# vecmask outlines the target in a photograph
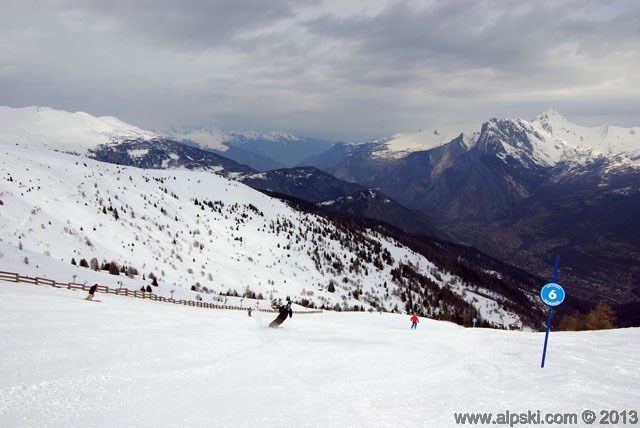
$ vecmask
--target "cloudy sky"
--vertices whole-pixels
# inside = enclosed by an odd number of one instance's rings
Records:
[[[144,128],[161,129],[171,126],[209,125],[228,130],[279,130],[326,138],[358,138],[431,128],[465,126],[496,116],[532,118],[551,106],[577,124],[640,126],[640,2],[636,0],[570,1],[472,0],[440,1],[344,0],[311,1],[257,0],[3,0],[0,18],[0,105],[19,107],[34,105],[113,116]]]

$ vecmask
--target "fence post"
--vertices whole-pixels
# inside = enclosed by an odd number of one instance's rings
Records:
[[[245,307],[241,306],[204,302],[200,300],[195,301],[183,299],[177,300],[173,298],[167,298],[143,291],[135,290],[130,290],[121,286],[112,290],[107,286],[99,286],[98,291],[103,293],[121,295],[124,290],[124,296],[129,296],[156,301],[167,302],[189,306],[211,309],[245,310]],[[23,282],[39,285],[49,285],[57,288],[78,289],[86,290],[90,287],[83,284],[76,284],[75,282],[61,283],[46,278],[22,276],[18,273],[8,272],[1,272],[0,281],[10,281],[18,283]],[[322,313],[322,310],[315,310],[307,311],[294,311],[294,313],[301,314]],[[275,311],[261,308],[257,311],[266,312],[275,312]]]

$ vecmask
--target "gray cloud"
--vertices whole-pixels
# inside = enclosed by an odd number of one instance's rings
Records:
[[[0,103],[16,106],[41,105],[115,116],[144,127],[209,124],[229,129],[284,130],[337,138],[376,135],[463,122],[479,122],[495,115],[531,117],[548,107],[556,107],[567,116],[594,125],[603,119],[622,126],[637,125],[637,112],[640,105],[640,5],[636,0],[531,2],[511,1],[388,1],[381,6],[372,1],[343,1],[331,6],[318,1],[206,0],[75,1],[63,0],[45,2],[5,0],[0,18]]]
[[[340,19],[327,14],[308,26],[316,33],[348,41],[353,45],[350,66],[359,66],[362,73],[368,70],[375,74],[379,68],[396,71],[402,70],[410,81],[417,76],[475,75],[480,79],[484,77],[508,85],[512,80],[518,87],[523,79],[531,80],[532,73],[540,79],[531,81],[528,87],[561,81],[594,81],[593,68],[599,68],[598,76],[604,76],[610,68],[620,65],[625,69],[638,62],[637,49],[640,38],[634,28],[640,20],[640,8],[629,3],[628,9],[622,8],[619,14],[606,15],[608,2],[595,3],[555,2],[542,3],[457,1],[436,3],[434,7],[416,11],[406,3],[397,3],[372,18],[359,16]],[[614,58],[618,51],[634,53],[628,62]],[[348,68],[340,68],[341,73],[350,74]]]

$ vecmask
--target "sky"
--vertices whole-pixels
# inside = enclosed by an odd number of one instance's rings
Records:
[[[324,138],[356,138],[377,137],[438,127],[467,127],[494,117],[521,117],[529,120],[548,108],[555,108],[575,124],[592,125],[640,126],[640,3],[636,0],[579,1],[461,0],[457,1],[331,0],[180,0],[50,0],[3,0],[0,18],[0,105],[19,107],[35,105],[116,117],[140,127],[160,130],[172,127],[211,126],[227,130],[283,131]]]

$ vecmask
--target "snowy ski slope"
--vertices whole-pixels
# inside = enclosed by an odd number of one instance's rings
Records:
[[[338,230],[325,219],[295,211],[285,204],[239,183],[211,173],[182,170],[146,170],[101,163],[85,158],[29,146],[0,143],[0,270],[36,275],[60,281],[70,280],[76,274],[78,282],[89,281],[114,286],[119,282],[134,290],[151,283],[142,276],[152,273],[158,277],[159,285],[155,292],[168,297],[172,291],[195,300],[193,289],[207,302],[231,291],[242,295],[248,290],[262,295],[264,299],[289,296],[298,301],[304,298],[318,306],[351,308],[356,304],[366,309],[405,310],[397,286],[391,281],[391,270],[401,262],[411,264],[441,287],[447,287],[474,305],[480,317],[500,325],[522,326],[519,316],[505,309],[482,289],[473,289],[458,278],[435,267],[430,261],[397,243],[370,230],[357,236]],[[124,275],[115,277],[104,272],[99,279],[90,269],[71,266],[72,257],[77,262],[94,258],[100,263],[112,261],[139,270],[132,280]],[[360,254],[371,254],[376,243],[393,259],[391,263],[366,262]],[[332,280],[338,292],[328,292]],[[354,299],[355,291],[365,297]]]
[[[100,294],[101,302],[86,302],[82,292],[0,282],[0,425],[13,428],[58,427],[216,428],[292,427],[345,428],[456,427],[454,412],[576,413],[582,427],[580,415],[584,410],[640,410],[640,358],[638,352],[640,329],[551,334],[545,369],[539,368],[544,333],[512,332],[458,327],[449,323],[422,319],[416,331],[409,329],[409,316],[392,314],[331,312],[295,316],[277,330],[266,327],[273,316],[259,313],[250,319],[245,312],[204,310]]]

